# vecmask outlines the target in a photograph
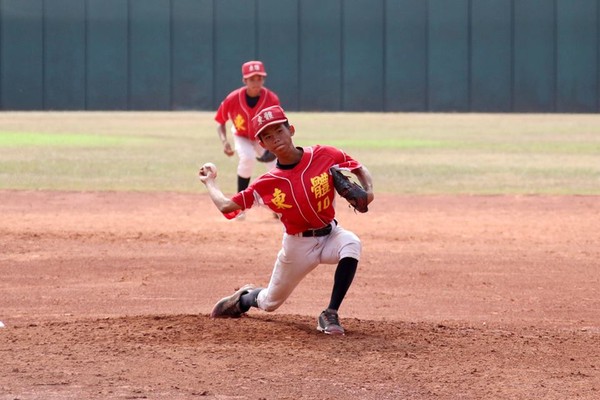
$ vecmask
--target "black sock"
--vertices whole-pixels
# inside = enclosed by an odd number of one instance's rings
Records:
[[[339,261],[338,265],[335,272],[333,289],[330,302],[328,307],[329,309],[338,310],[353,280],[358,264],[358,260],[349,257],[345,257]]]
[[[259,288],[252,290],[244,294],[240,297],[240,307],[243,312],[249,311],[248,310],[252,307],[258,307],[257,301],[257,297],[259,293],[259,292],[263,290],[263,288]]]
[[[250,182],[250,178],[245,178],[238,176],[238,192],[240,192],[244,190],[248,187]]]

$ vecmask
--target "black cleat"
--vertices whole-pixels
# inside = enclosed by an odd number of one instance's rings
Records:
[[[335,335],[344,335],[345,333],[344,329],[340,324],[338,314],[336,310],[326,309],[319,315],[318,321],[317,330],[326,334]]]

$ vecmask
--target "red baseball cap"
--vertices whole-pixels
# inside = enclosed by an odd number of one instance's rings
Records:
[[[251,124],[253,129],[255,133],[255,138],[266,128],[271,125],[280,124],[288,121],[283,109],[279,106],[272,106],[266,108],[261,111],[252,119]]]
[[[267,76],[264,65],[261,61],[248,61],[242,65],[242,74],[244,79],[248,78],[255,75]]]

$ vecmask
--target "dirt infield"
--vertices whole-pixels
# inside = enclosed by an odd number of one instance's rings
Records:
[[[0,319],[6,326],[0,329],[0,399],[539,399],[598,399],[600,394],[600,197],[477,196],[378,196],[365,216],[339,206],[338,220],[361,237],[365,248],[355,281],[339,313],[348,333],[343,338],[323,336],[315,330],[316,317],[327,302],[335,266],[321,266],[308,277],[278,311],[269,314],[254,310],[239,320],[210,320],[207,315],[215,301],[245,283],[266,284],[281,237],[281,226],[266,210],[251,210],[245,222],[228,222],[218,214],[205,194],[169,194],[0,191]]]

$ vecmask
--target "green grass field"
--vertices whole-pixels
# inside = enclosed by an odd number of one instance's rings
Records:
[[[299,145],[328,144],[340,147],[365,164],[373,174],[376,192],[404,194],[600,194],[600,116],[593,114],[439,114],[413,113],[290,113],[290,122],[296,126],[295,142]],[[213,161],[219,168],[220,186],[228,194],[235,190],[236,159],[223,156],[212,112],[0,112],[0,189],[100,191],[149,191],[204,192],[197,178],[197,170],[204,162]],[[259,163],[254,176],[265,171]]]

